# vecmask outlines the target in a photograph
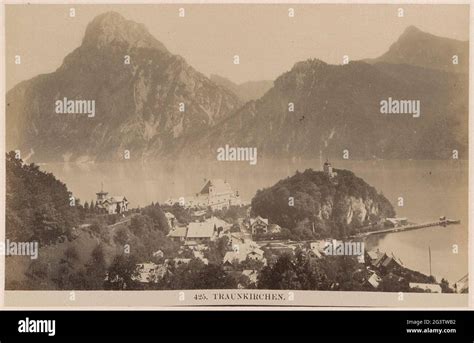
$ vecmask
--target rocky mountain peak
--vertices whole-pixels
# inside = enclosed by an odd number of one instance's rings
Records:
[[[319,59],[315,58],[313,59],[309,59],[295,63],[292,69],[292,71],[304,71],[309,69],[322,68],[329,65],[327,63]]]
[[[413,25],[409,25],[404,31],[402,35],[412,35],[416,34],[425,33],[417,27]]]
[[[161,51],[167,51],[166,47],[152,36],[143,24],[140,24],[130,20],[125,19],[122,15],[116,12],[110,11],[97,16],[93,20],[87,27],[83,41],[83,46],[92,46],[100,48],[113,44],[125,45],[129,47],[155,48]]]

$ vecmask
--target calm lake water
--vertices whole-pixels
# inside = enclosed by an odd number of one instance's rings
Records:
[[[397,215],[407,217],[410,221],[418,223],[432,221],[443,215],[452,219],[460,219],[462,224],[445,227],[434,227],[405,232],[374,236],[367,239],[367,249],[377,248],[389,254],[393,253],[409,268],[429,274],[428,248],[431,247],[432,263],[432,273],[439,281],[443,276],[453,283],[468,273],[468,161],[332,161],[333,167],[350,170],[380,191],[396,206],[398,197],[404,197],[404,207],[396,207]],[[68,164],[64,163],[42,164],[40,168],[51,172],[66,184],[70,191],[83,202],[95,200],[95,193],[99,191],[103,181],[104,189],[111,195],[125,195],[130,202],[131,207],[145,206],[153,202],[162,202],[171,197],[178,198],[199,192],[206,179],[219,178],[227,180],[234,190],[238,190],[244,200],[250,201],[258,189],[270,186],[281,179],[294,174],[296,170],[302,171],[308,168],[321,169],[320,159],[287,161],[261,160],[254,167],[245,162],[187,162],[135,164],[133,162],[86,164]],[[459,254],[453,253],[453,244],[458,244]]]

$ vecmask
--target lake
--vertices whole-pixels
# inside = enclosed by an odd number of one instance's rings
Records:
[[[377,248],[389,254],[393,253],[409,268],[429,275],[428,249],[431,248],[432,262],[432,273],[439,281],[443,276],[453,283],[468,273],[468,162],[460,160],[440,161],[399,161],[387,160],[361,161],[339,160],[331,161],[334,168],[349,169],[385,195],[395,207],[398,216],[408,217],[410,221],[419,223],[437,220],[441,216],[461,220],[461,224],[444,227],[433,227],[410,231],[373,236],[367,239],[367,249]],[[100,191],[102,182],[105,191],[112,195],[125,195],[130,203],[130,207],[146,206],[152,202],[163,202],[169,198],[185,197],[200,191],[206,179],[219,178],[227,180],[234,190],[238,190],[242,199],[250,201],[258,189],[270,186],[281,179],[294,174],[296,170],[302,171],[308,168],[321,169],[321,160],[269,160],[259,159],[257,165],[251,165],[247,162],[212,162],[208,163],[197,161],[176,162],[136,163],[132,162],[79,164],[63,163],[41,164],[41,169],[49,171],[66,184],[69,190],[83,202],[95,200],[95,193]],[[398,197],[403,197],[404,203],[402,207],[396,206]],[[453,244],[458,245],[458,253],[453,253]]]

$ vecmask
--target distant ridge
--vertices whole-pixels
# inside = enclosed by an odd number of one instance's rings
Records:
[[[231,91],[237,95],[244,102],[257,99],[263,96],[273,85],[273,81],[268,80],[256,81],[251,81],[245,82],[241,84],[237,84],[225,78],[215,74],[211,74],[210,77],[211,81]]]
[[[365,60],[369,63],[373,63],[382,62],[394,64],[408,64],[416,66],[435,69],[452,72],[460,72],[467,73],[469,62],[469,42],[436,36],[422,31],[418,28],[414,26],[408,26],[398,40],[390,46],[389,50],[378,58]],[[453,56],[458,55],[459,64],[453,64]]]

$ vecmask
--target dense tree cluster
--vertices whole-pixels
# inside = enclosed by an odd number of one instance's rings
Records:
[[[349,256],[332,256],[322,259],[308,258],[301,250],[293,254],[284,254],[279,257],[276,262],[263,268],[258,280],[258,288],[263,289],[282,289],[305,290],[348,290],[357,291],[368,290],[370,286],[365,283],[369,275],[364,265],[358,264],[356,258]]]
[[[386,198],[363,180],[347,170],[335,170],[337,174],[336,178],[331,178],[325,173],[308,169],[302,173],[298,172],[293,176],[280,181],[273,186],[259,191],[252,200],[252,214],[268,218],[272,222],[290,230],[293,234],[293,239],[307,239],[332,236],[333,237],[340,237],[350,233],[359,227],[370,224],[381,218],[396,215],[393,207]],[[347,224],[345,220],[348,213],[347,201],[350,197],[364,201],[372,201],[377,210],[377,215],[369,215],[363,223],[354,222]]]
[[[17,159],[13,151],[6,154],[6,236],[10,239],[20,241],[36,240],[43,244],[49,244],[69,235],[71,230],[79,221],[81,207],[78,200],[72,198],[65,184],[56,179],[52,173],[46,173],[40,170],[36,164],[24,164],[21,159]]]
[[[237,286],[237,282],[235,278],[224,271],[221,265],[210,263],[206,265],[199,259],[193,259],[188,263],[184,263],[176,267],[172,266],[161,280],[155,285],[152,287],[159,289],[235,289]]]

